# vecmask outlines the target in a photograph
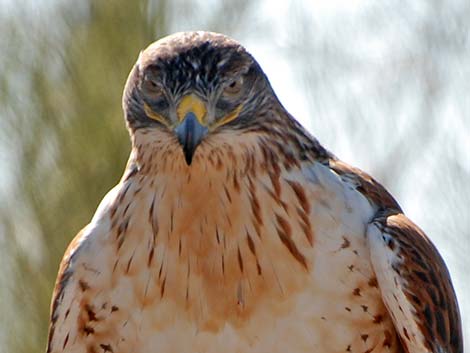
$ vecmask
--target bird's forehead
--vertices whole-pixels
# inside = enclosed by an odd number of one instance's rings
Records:
[[[194,84],[201,81],[208,85],[216,85],[222,80],[247,71],[253,62],[251,55],[236,41],[223,35],[209,32],[184,32],[166,37],[152,44],[140,54],[138,63],[140,70],[156,75],[168,86],[174,85],[175,87],[183,85]]]

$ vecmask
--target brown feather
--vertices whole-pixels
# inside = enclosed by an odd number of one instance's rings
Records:
[[[332,158],[329,162],[329,167],[342,177],[351,179],[357,184],[357,189],[373,203],[381,208],[401,211],[401,209],[397,201],[393,197],[384,187],[368,174],[357,168],[353,167],[338,159]]]
[[[404,215],[388,211],[380,214],[373,220],[373,224],[379,228],[383,233],[390,235],[392,244],[387,244],[391,248],[397,247],[401,263],[396,265],[396,269],[406,284],[405,295],[415,310],[415,318],[418,326],[421,331],[425,341],[425,346],[432,352],[463,353],[462,331],[459,311],[456,297],[446,265],[436,248],[422,230]],[[397,330],[400,334],[402,341],[406,347],[407,331]]]

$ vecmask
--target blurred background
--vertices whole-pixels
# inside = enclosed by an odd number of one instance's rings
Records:
[[[142,0],[127,1],[0,0],[0,352],[21,353],[45,351],[50,298],[59,262],[69,241],[91,218],[98,203],[109,189],[117,183],[124,169],[130,146],[121,111],[121,94],[128,73],[140,50],[156,39],[176,31],[201,29],[222,32],[239,40],[252,52],[266,72],[283,104],[326,146],[342,159],[371,173],[395,195],[408,215],[423,228],[439,249],[449,267],[460,302],[467,348],[470,343],[470,2],[466,0],[387,0],[239,1]]]

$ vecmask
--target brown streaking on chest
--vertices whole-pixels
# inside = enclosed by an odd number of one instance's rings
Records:
[[[233,153],[235,160],[235,169],[210,167],[198,161],[206,158],[203,147],[190,169],[179,163],[161,165],[158,173],[152,172],[158,166],[144,166],[124,181],[116,201],[109,209],[110,235],[100,240],[100,246],[109,259],[98,282],[85,284],[81,302],[80,327],[84,339],[117,347],[104,339],[110,335],[122,337],[133,347],[145,347],[143,341],[185,347],[172,335],[177,333],[208,353],[204,346],[218,347],[217,340],[235,334],[238,342],[233,348],[259,344],[259,351],[266,351],[272,335],[285,335],[279,332],[295,330],[290,345],[299,352],[312,345],[332,345],[332,351],[378,351],[385,346],[397,347],[396,336],[382,301],[369,263],[363,228],[340,217],[356,217],[340,193],[336,194],[316,181],[305,177],[300,169],[270,171],[253,162],[247,172],[236,165],[255,160],[250,153],[220,152],[222,161]],[[336,329],[345,333],[343,337],[333,337]],[[189,340],[191,332],[205,333]],[[140,338],[132,337],[136,329]],[[214,155],[214,167],[219,163]]]
[[[137,175],[128,183],[139,182],[139,187],[123,188],[125,195],[118,198],[117,210],[112,212],[113,233],[117,239],[123,239],[117,244],[115,257],[121,259],[113,274],[113,282],[119,282],[122,276],[131,277],[136,295],[141,299],[143,307],[152,307],[166,301],[184,315],[188,315],[206,329],[217,329],[229,322],[235,326],[241,325],[260,305],[277,305],[302,289],[309,276],[309,265],[303,251],[312,249],[314,235],[308,219],[309,202],[301,185],[295,181],[287,182],[279,175],[274,177],[256,165],[249,166],[249,175],[224,168],[206,168],[195,159],[195,164],[190,168],[141,178]],[[235,157],[231,149],[227,149],[228,154],[214,157],[214,166],[218,164],[217,159]],[[147,281],[142,281],[142,270],[148,274]],[[253,160],[252,155],[247,153],[246,161]],[[294,200],[299,206],[292,206]]]

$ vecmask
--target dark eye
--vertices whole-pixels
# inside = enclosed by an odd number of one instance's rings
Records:
[[[228,83],[224,90],[224,94],[225,94],[229,96],[234,96],[240,93],[241,90],[243,86],[243,76],[241,76],[236,79]]]
[[[154,99],[158,99],[159,97],[163,96],[163,91],[162,89],[157,83],[147,76],[145,76],[142,83],[142,90],[145,96],[152,100]]]
[[[168,108],[169,104],[162,88],[158,84],[148,77],[144,77],[142,84],[142,91],[147,102],[150,106],[157,110],[163,110]]]

